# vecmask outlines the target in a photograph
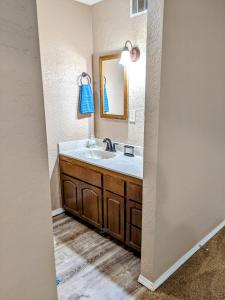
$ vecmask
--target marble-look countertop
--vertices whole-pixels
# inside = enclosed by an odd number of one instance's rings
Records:
[[[70,144],[64,143],[59,144],[59,154],[72,158],[100,167],[116,172],[126,175],[134,177],[139,179],[143,179],[143,157],[138,155],[131,157],[126,156],[120,151],[115,152],[115,157],[107,159],[95,159],[87,157],[83,154],[88,150],[101,150],[105,151],[103,147],[96,146],[91,148],[86,147],[86,143],[84,139],[82,142],[76,143],[76,141]]]

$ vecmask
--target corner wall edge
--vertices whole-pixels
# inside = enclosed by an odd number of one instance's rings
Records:
[[[159,287],[174,273],[189,259],[200,249],[211,239],[222,229],[225,227],[225,220],[224,220],[208,234],[203,238],[196,244],[183,256],[157,279],[153,282],[152,282],[145,277],[141,273],[138,279],[139,284],[140,283],[153,292]]]

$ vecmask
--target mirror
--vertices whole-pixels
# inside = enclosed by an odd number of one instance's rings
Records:
[[[114,54],[100,57],[100,79],[101,113],[101,117],[104,118],[116,119],[127,120],[128,112],[128,82],[127,69],[123,66],[119,64],[120,60],[120,53]]]

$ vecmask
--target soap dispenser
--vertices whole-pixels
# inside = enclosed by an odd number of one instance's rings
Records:
[[[87,147],[90,148],[92,148],[96,146],[96,141],[94,136],[92,134],[91,137],[88,141]]]

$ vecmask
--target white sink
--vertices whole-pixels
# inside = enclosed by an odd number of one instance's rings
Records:
[[[112,158],[116,156],[116,154],[112,152],[109,152],[101,150],[96,150],[92,149],[94,150],[86,150],[81,154],[85,157],[89,159],[93,159],[97,160],[102,159],[108,159]]]

